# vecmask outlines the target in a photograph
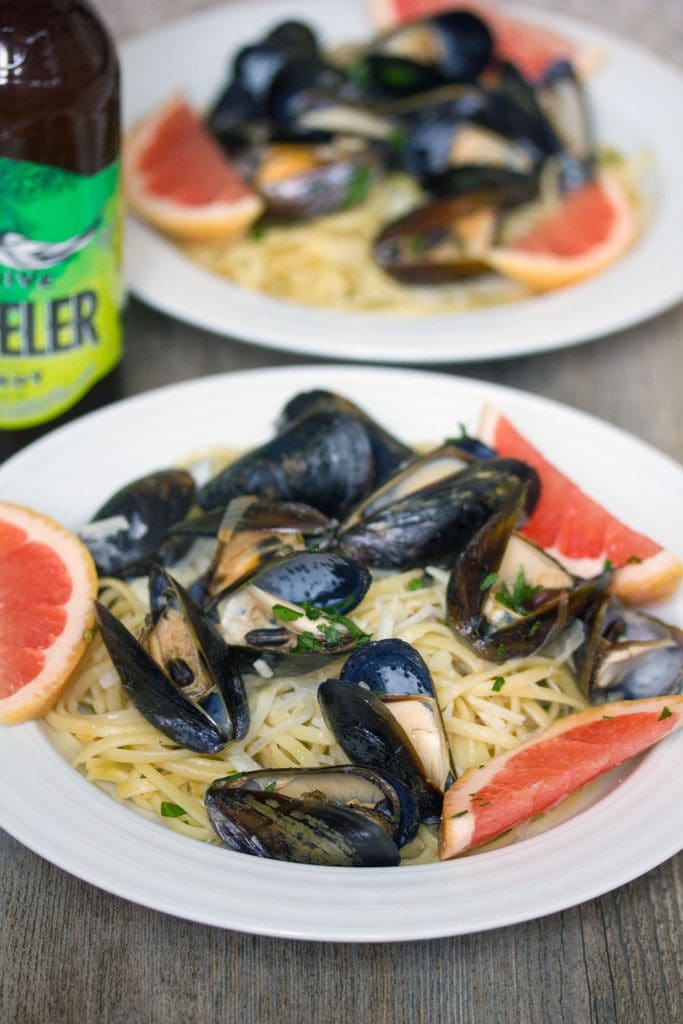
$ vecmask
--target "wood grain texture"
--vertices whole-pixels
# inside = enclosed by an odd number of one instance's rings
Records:
[[[252,937],[191,924],[131,904],[66,875],[0,832],[0,1024],[306,1024],[396,1024],[679,1024],[683,1017],[680,950],[683,891],[681,856],[613,893],[551,917],[496,931],[452,939],[366,946],[312,944]],[[652,321],[599,342],[532,358],[440,368],[550,396],[616,423],[683,462],[683,432],[679,413],[683,362],[683,306]],[[299,357],[250,347],[174,321],[132,300],[126,313],[127,355],[111,397],[136,393],[167,383],[229,370],[304,363]],[[683,9],[679,0],[625,0],[599,6],[591,0],[554,0],[544,6],[594,20],[680,62],[683,58]],[[94,0],[119,38],[177,15],[211,5],[203,0]]]

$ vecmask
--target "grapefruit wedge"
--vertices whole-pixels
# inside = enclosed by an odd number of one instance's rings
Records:
[[[505,247],[494,248],[486,257],[489,265],[502,274],[539,291],[551,290],[567,286],[594,275],[618,260],[633,244],[639,232],[638,219],[628,195],[619,181],[614,176],[604,175],[597,181],[591,182],[565,197],[557,211]]]
[[[597,47],[582,46],[549,29],[506,16],[494,5],[476,1],[460,0],[370,0],[371,13],[378,28],[386,30],[405,22],[461,8],[472,11],[485,21],[491,30],[494,40],[495,54],[499,59],[515,63],[525,76],[532,79],[539,79],[550,65],[558,60],[570,60],[584,77],[589,75],[599,63],[601,52]]]
[[[243,232],[263,211],[263,201],[249,188],[200,119],[181,97],[174,97],[133,129],[124,145],[123,170],[127,198],[133,210],[156,227],[180,240],[203,241],[223,239]]]
[[[612,582],[612,591],[628,604],[637,605],[665,599],[673,594],[683,577],[683,566],[677,558],[650,538],[630,528],[589,497],[565,475],[553,465],[493,406],[485,405],[479,425],[479,437],[504,457],[514,457],[533,465],[541,478],[541,493],[537,506],[522,532],[544,548],[576,576],[587,578],[601,573],[607,560],[617,569]]]
[[[581,786],[643,751],[683,725],[683,696],[668,696],[651,699],[626,701],[604,705],[566,716],[523,742],[520,746],[493,758],[481,768],[470,769],[451,786],[444,798],[440,836],[440,860],[447,860],[489,841],[516,825],[554,806]]]
[[[93,602],[97,589],[97,574],[90,554],[78,538],[54,521],[27,508],[0,502],[0,722],[9,723],[21,722],[43,715],[55,702],[86,648],[88,631],[94,623]]]

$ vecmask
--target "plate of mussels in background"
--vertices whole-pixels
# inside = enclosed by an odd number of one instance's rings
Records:
[[[605,423],[542,398],[481,382],[404,370],[314,366],[224,375],[165,388],[106,408],[52,433],[0,468],[3,585],[20,585],[22,598],[11,603],[11,627],[22,646],[3,645],[11,692],[0,701],[0,824],[27,846],[66,870],[123,898],[194,921],[283,937],[344,941],[393,941],[468,933],[541,916],[595,897],[652,868],[680,849],[682,831],[683,620],[680,512],[683,472],[668,458]],[[51,692],[33,657],[64,602],[80,600],[85,616],[73,639],[83,656]],[[57,540],[74,585],[57,596],[51,588],[59,573],[36,571]],[[633,475],[648,480],[647,491],[622,486]],[[98,593],[98,629],[93,628],[91,597]],[[45,580],[57,608],[43,600]]]
[[[204,12],[127,42],[123,47],[126,186],[131,213],[127,235],[127,277],[132,292],[161,310],[219,333],[281,349],[353,360],[429,363],[508,357],[590,340],[650,317],[681,298],[683,197],[678,182],[683,146],[674,113],[683,103],[683,78],[677,70],[632,44],[570,19],[523,7],[438,2],[415,5],[345,0],[282,2],[259,0]]]

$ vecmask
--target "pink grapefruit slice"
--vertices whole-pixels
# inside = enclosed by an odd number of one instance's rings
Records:
[[[676,556],[648,537],[630,528],[583,492],[576,484],[551,463],[493,406],[485,405],[479,425],[479,437],[504,457],[514,457],[533,465],[541,478],[541,495],[535,511],[521,531],[548,551],[570,571],[577,576],[587,578],[601,573],[607,561],[617,568],[612,583],[612,591],[628,604],[645,604],[670,597],[675,591],[683,577],[683,566]]]
[[[174,97],[137,126],[126,140],[123,163],[125,188],[130,205],[141,217],[175,238],[191,241],[208,241],[226,238],[243,232],[263,211],[263,201],[250,189],[201,120],[182,97]]]
[[[482,767],[468,770],[447,791],[444,798],[440,836],[440,860],[447,860],[489,841],[524,821],[555,806],[580,787],[645,750],[683,725],[683,696],[668,696],[651,699],[626,701],[604,705],[566,716],[526,740],[519,746],[492,759]]]
[[[633,244],[639,233],[638,219],[628,194],[616,177],[604,175],[597,181],[591,182],[564,198],[559,209],[505,247],[494,248],[487,256],[487,262],[497,271],[538,291],[547,291],[567,286],[597,274],[618,260]]]
[[[370,0],[372,15],[377,27],[384,30],[409,21],[461,8],[473,11],[488,24],[494,39],[495,54],[499,59],[515,63],[525,76],[532,79],[539,79],[550,65],[558,60],[570,60],[582,75],[586,76],[594,70],[600,60],[601,52],[595,47],[582,46],[549,29],[506,16],[494,5],[476,1],[460,0]]]
[[[0,502],[0,722],[9,723],[26,721],[44,714],[55,702],[86,649],[87,635],[94,623],[93,602],[97,589],[97,574],[90,554],[78,538],[54,521],[27,508]]]

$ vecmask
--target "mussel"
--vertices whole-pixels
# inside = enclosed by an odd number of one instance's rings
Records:
[[[406,732],[379,697],[358,685],[338,679],[328,679],[318,687],[318,699],[325,721],[341,747],[354,764],[379,770],[386,770],[399,779],[412,793],[416,801],[421,820],[428,823],[439,821],[443,793],[426,777],[421,759]]]
[[[235,851],[260,857],[306,864],[347,867],[396,866],[399,862],[399,849],[382,826],[365,815],[332,802],[322,802],[316,799],[287,797],[279,793],[237,788],[222,789],[211,786],[205,797],[205,803],[212,825],[224,844]]]
[[[408,793],[408,807],[401,806],[405,798],[405,788],[400,799],[394,786],[379,772],[353,765],[342,765],[327,768],[262,770],[235,774],[215,782],[211,788],[213,796],[237,789],[255,792],[274,792],[294,800],[305,799],[335,804],[364,815],[384,828],[399,848],[415,834],[418,824],[414,798]],[[405,829],[406,818],[411,823],[409,835]]]
[[[374,477],[374,464],[371,445],[366,430],[356,419],[339,411],[320,411],[304,421],[296,422],[272,440],[242,456],[198,491],[198,503],[205,509],[224,507],[234,498],[244,495],[255,495],[271,500],[303,502],[329,515],[338,517],[368,492]]]
[[[144,572],[160,547],[172,525],[186,517],[195,499],[195,485],[193,477],[184,470],[170,469],[149,474],[130,483],[115,493],[96,513],[90,523],[80,529],[79,536],[88,548],[101,575],[127,575]]]
[[[233,654],[209,618],[179,584],[163,570],[155,568],[150,575],[151,621],[140,643],[123,624],[100,603],[96,603],[96,616],[102,637],[125,690],[134,705],[155,727],[181,746],[203,753],[214,753],[224,748],[230,740],[243,738],[249,729],[249,709],[242,679]]]
[[[683,692],[683,631],[643,612],[625,606],[615,598],[609,598],[602,605],[594,621],[592,634],[587,645],[588,649],[581,673],[583,686],[593,703],[615,700],[636,699]]]
[[[493,662],[501,663],[512,657],[529,655],[551,640],[573,618],[589,612],[607,587],[608,575],[574,584],[572,577],[552,558],[531,542],[512,533],[519,518],[519,499],[512,499],[506,506],[502,506],[473,536],[455,560],[447,588],[448,618],[453,629],[479,656]]]
[[[561,151],[558,157],[561,170],[561,184],[564,191],[570,191],[581,186],[593,177],[595,168],[595,143],[588,102],[583,86],[570,63],[564,59],[553,63],[543,77],[538,90],[538,99],[561,144]]]
[[[366,686],[381,698],[385,705],[404,730],[420,760],[424,777],[435,787],[444,792],[454,775],[449,747],[436,693],[429,669],[418,651],[409,644],[399,639],[387,639],[367,643],[349,656],[339,674],[342,681]]]
[[[226,588],[215,597],[212,603],[227,641],[232,646],[243,648],[254,657],[264,659],[276,673],[298,674],[312,671],[368,638],[348,616],[366,594],[371,582],[370,572],[360,563],[333,553],[301,552],[278,559],[236,586]]]
[[[431,89],[441,84],[451,82],[460,83],[473,81],[488,63],[492,55],[493,43],[491,32],[485,22],[469,11],[457,10],[401,26],[381,37],[371,48],[358,67],[356,73],[363,76],[371,90],[377,93],[392,96],[405,96]]]
[[[305,550],[308,542],[315,538],[331,537],[338,523],[307,505],[290,502],[272,502],[252,496],[234,498],[228,505],[217,530],[218,545],[206,581],[206,595],[210,598],[274,560],[297,551]]]
[[[533,510],[540,491],[538,476],[530,466],[515,459],[491,459],[473,465],[382,507],[342,530],[337,541],[338,549],[347,556],[375,567],[405,569],[432,564],[452,564],[452,560],[496,511],[512,502],[519,511],[520,521]]]
[[[278,431],[284,431],[293,423],[321,411],[337,410],[356,419],[364,427],[369,439],[375,466],[373,487],[377,487],[414,457],[414,451],[389,432],[374,420],[363,410],[346,398],[335,393],[320,389],[297,394],[286,404],[280,415],[277,425]]]

